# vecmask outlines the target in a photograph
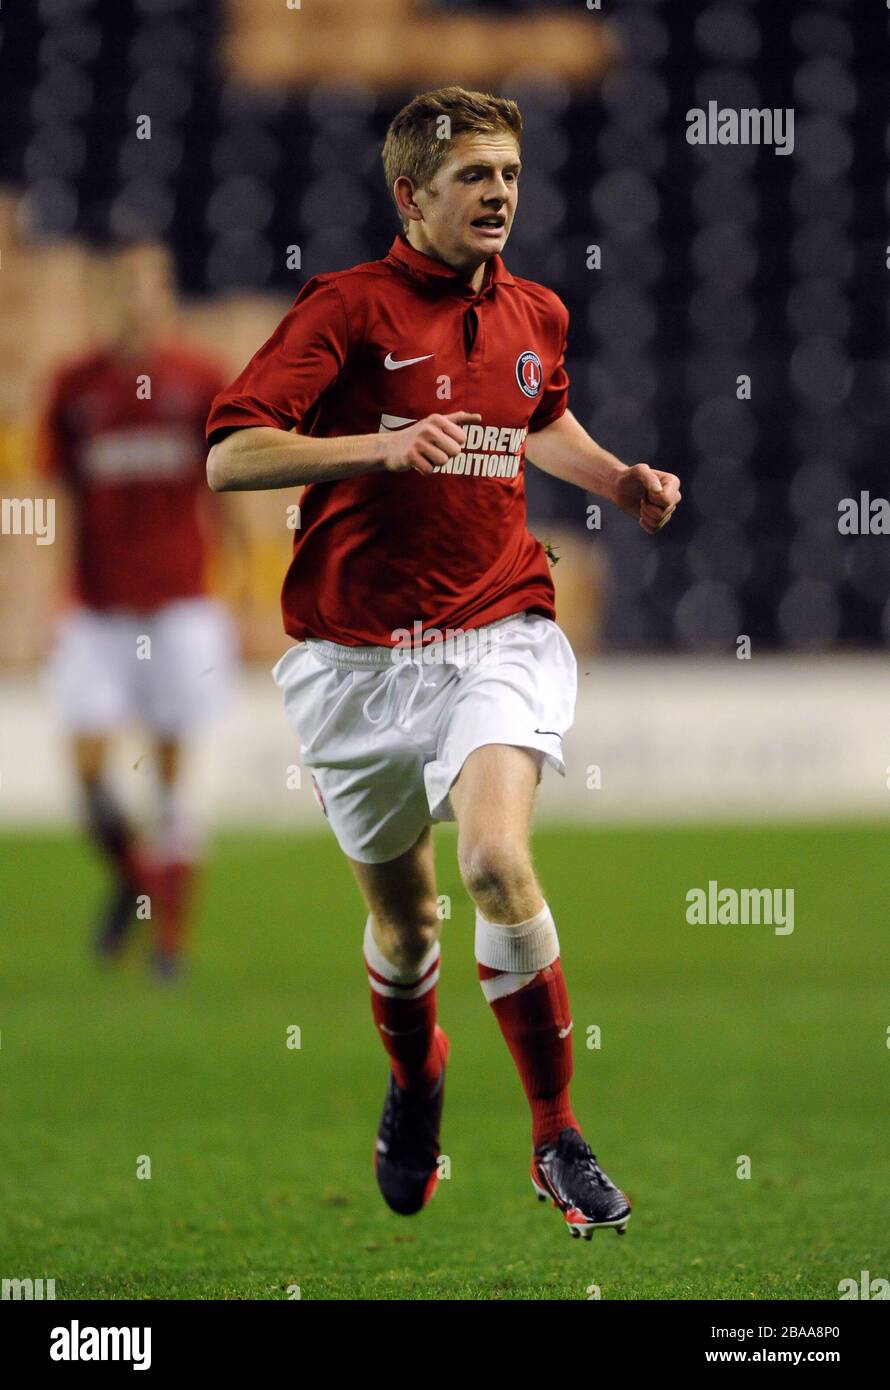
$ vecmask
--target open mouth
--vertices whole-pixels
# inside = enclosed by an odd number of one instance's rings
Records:
[[[471,224],[473,228],[490,235],[496,235],[502,232],[506,224],[506,217],[502,214],[493,214],[475,219]]]

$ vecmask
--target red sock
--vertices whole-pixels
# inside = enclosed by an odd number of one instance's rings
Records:
[[[369,917],[365,930],[364,953],[371,991],[372,1013],[384,1046],[391,1059],[392,1072],[398,1085],[408,1091],[425,1092],[434,1087],[441,1073],[443,1058],[436,1027],[436,982],[438,978],[440,953],[438,941],[428,951],[416,970],[410,972],[400,971],[383,956],[372,935]]]
[[[181,949],[191,903],[196,867],[195,862],[169,858],[161,865],[153,907],[156,941],[159,954],[170,957],[175,956]]]
[[[151,852],[147,852],[144,857],[147,877],[154,880],[158,908],[155,924],[155,948],[161,956],[174,957],[181,951],[190,918],[196,878],[201,863],[203,835],[193,821],[187,798],[178,783],[162,786],[160,790],[160,821]]]
[[[495,968],[480,961],[477,968],[484,993],[493,1010],[516,1065],[531,1110],[533,1146],[555,1141],[564,1128],[580,1128],[570,1105],[568,1088],[573,1072],[570,1007],[558,953],[549,963],[533,971]],[[549,954],[548,941],[552,941],[559,950],[551,915],[546,907],[529,923],[519,924],[520,935],[511,940],[510,929],[490,924],[477,913],[477,957],[481,955],[509,964],[508,955],[512,953],[519,967]]]

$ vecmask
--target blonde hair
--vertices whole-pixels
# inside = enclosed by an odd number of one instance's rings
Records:
[[[512,100],[477,91],[469,91],[458,86],[449,86],[415,96],[390,122],[382,150],[382,160],[388,188],[392,197],[395,180],[403,176],[411,179],[416,188],[428,188],[449,153],[449,138],[463,134],[491,134],[505,132],[515,137],[518,146],[522,135],[522,118],[518,105]]]

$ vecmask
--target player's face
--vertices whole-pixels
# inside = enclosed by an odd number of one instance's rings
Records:
[[[174,289],[170,256],[162,246],[144,245],[117,253],[112,269],[112,282],[121,333],[150,337],[162,333],[168,325],[174,305]]]
[[[448,158],[437,172],[429,189],[417,189],[415,199],[423,218],[410,224],[414,234],[411,238],[420,249],[430,252],[458,270],[473,269],[503,250],[510,232],[518,201],[518,181],[521,165],[518,147],[513,137],[505,133],[492,135],[462,135],[455,138]]]

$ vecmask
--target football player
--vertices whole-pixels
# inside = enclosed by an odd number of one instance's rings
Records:
[[[174,331],[174,284],[169,256],[163,247],[147,244],[120,247],[109,258],[109,291],[115,324],[112,341],[63,366],[54,377],[43,421],[41,457],[62,511],[56,532],[67,542],[71,599],[49,660],[48,675],[71,743],[87,827],[113,872],[113,890],[96,938],[97,949],[105,958],[118,955],[134,922],[140,894],[150,902],[154,969],[162,980],[176,975],[200,841],[182,789],[183,740],[225,706],[234,652],[233,626],[224,607],[207,593],[207,568],[215,521],[207,505],[203,427],[209,405],[224,379],[218,363],[179,342]],[[149,733],[159,782],[158,833],[153,847],[141,843],[107,776],[107,754],[114,734],[137,723]]]
[[[419,95],[394,117],[381,156],[401,227],[385,258],[310,279],[277,329],[213,406],[208,423],[208,479],[213,491],[306,486],[282,603],[285,630],[294,641],[273,671],[319,800],[368,904],[364,948],[374,1020],[392,1066],[376,1147],[376,1174],[384,1198],[397,1213],[421,1210],[435,1189],[448,1039],[435,1018],[441,947],[431,823],[457,820],[459,872],[475,907],[475,951],[481,985],[513,1058],[531,1110],[532,1180],[537,1193],[560,1207],[574,1236],[628,1224],[630,1202],[598,1165],[571,1105],[572,1027],[556,925],[533,867],[529,834],[534,795],[545,763],[565,775],[562,741],[573,720],[577,662],[556,618],[547,556],[526,526],[523,475],[527,457],[548,473],[607,499],[653,534],[669,520],[681,497],[677,477],[642,464],[627,466],[595,442],[568,410],[567,309],[551,289],[511,274],[502,257],[518,208],[522,122],[514,101],[453,87]]]

